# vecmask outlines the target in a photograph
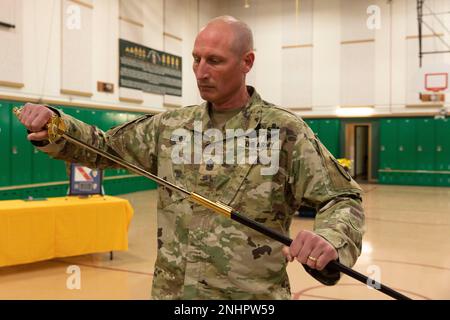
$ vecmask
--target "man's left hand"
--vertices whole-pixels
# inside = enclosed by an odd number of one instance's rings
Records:
[[[338,252],[330,243],[320,236],[311,231],[303,230],[298,233],[298,234],[292,243],[290,247],[285,246],[283,249],[283,254],[291,263],[296,258],[300,263],[305,264],[314,269],[321,270],[331,261],[338,259]]]

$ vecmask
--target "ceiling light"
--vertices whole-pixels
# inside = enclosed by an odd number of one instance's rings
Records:
[[[373,107],[338,107],[336,110],[336,114],[341,117],[353,117],[370,116],[374,114],[374,110]]]

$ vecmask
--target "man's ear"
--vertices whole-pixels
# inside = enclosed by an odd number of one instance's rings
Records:
[[[248,51],[250,52],[245,53],[242,60],[242,70],[244,73],[248,73],[252,68],[255,59],[255,55],[253,51]]]

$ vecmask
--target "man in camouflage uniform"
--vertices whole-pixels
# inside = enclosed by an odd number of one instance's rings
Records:
[[[54,112],[64,120],[69,134],[97,147],[117,155],[181,187],[229,205],[248,217],[288,236],[293,214],[303,203],[318,209],[313,232],[303,230],[297,235],[289,248],[231,220],[187,200],[183,195],[163,187],[158,188],[158,250],[154,273],[152,295],[156,299],[290,299],[290,289],[286,268],[287,262],[295,259],[308,266],[307,271],[323,283],[335,284],[340,275],[323,268],[329,261],[337,259],[345,265],[352,266],[360,254],[364,220],[361,204],[361,189],[319,141],[304,121],[295,115],[262,100],[254,88],[245,85],[245,76],[251,69],[254,59],[252,35],[247,25],[231,17],[219,17],[211,21],[197,36],[193,52],[194,61],[193,66],[201,96],[206,102],[199,106],[191,106],[153,116],[145,116],[105,132],[46,106],[27,104],[20,115],[21,122],[31,131],[28,138],[43,151],[55,158],[82,163],[88,166],[104,168],[117,166],[112,162],[62,139],[54,143],[47,143],[47,130],[42,129]],[[174,150],[181,143],[191,143],[191,150],[198,147],[202,150],[217,142],[203,137],[203,133],[214,128],[225,134],[226,130],[239,129],[246,133],[279,130],[279,149],[278,170],[270,175],[261,175],[262,162],[244,163],[185,162],[174,161]],[[190,134],[183,138],[173,133],[181,129]],[[251,146],[247,139],[241,149],[248,152]],[[277,142],[269,140],[266,146]]]

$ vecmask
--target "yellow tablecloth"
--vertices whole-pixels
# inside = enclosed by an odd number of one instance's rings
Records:
[[[88,198],[70,197],[50,198],[46,200],[30,201],[16,200],[0,201],[0,266],[20,264],[60,257],[64,257],[99,252],[105,252],[128,249],[128,227],[133,215],[133,209],[127,200],[109,196],[93,196]]]

